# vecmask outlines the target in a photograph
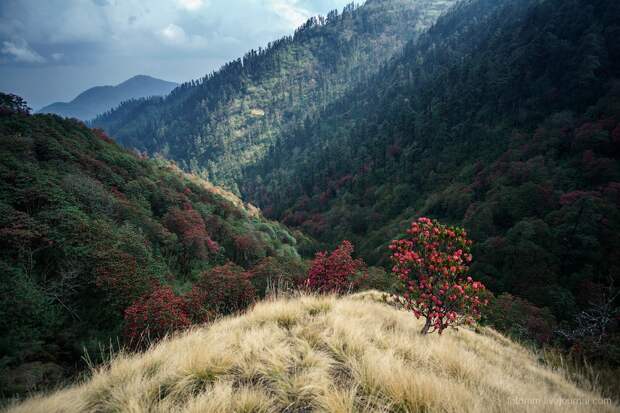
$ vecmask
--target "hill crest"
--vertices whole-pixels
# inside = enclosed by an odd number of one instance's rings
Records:
[[[120,411],[231,412],[317,411],[340,412],[366,411],[395,412],[439,411],[450,412],[525,411],[586,411],[607,412],[618,411],[616,406],[568,382],[560,373],[542,366],[530,352],[487,327],[477,332],[467,329],[451,330],[444,335],[419,336],[419,323],[411,314],[378,302],[379,293],[368,292],[343,298],[307,296],[263,301],[245,315],[224,318],[211,325],[165,340],[142,355],[118,355],[108,367],[97,370],[91,378],[80,384],[47,396],[33,398],[8,410],[12,413],[32,412]]]

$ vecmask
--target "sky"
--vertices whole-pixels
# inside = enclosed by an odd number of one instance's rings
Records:
[[[17,94],[25,98],[34,110],[56,101],[69,101],[81,92],[93,86],[117,84],[137,74],[144,74],[171,81],[180,82],[198,78],[218,68],[227,61],[241,56],[246,52],[292,32],[309,17],[343,7],[352,0],[0,0],[0,91]]]

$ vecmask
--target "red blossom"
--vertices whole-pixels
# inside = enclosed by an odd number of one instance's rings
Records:
[[[168,229],[176,234],[184,245],[199,259],[205,259],[209,253],[217,253],[220,248],[218,244],[210,238],[206,230],[204,221],[200,213],[192,208],[191,204],[187,203],[182,209],[174,208],[169,211],[164,218],[165,225]]]
[[[186,307],[185,300],[181,297],[176,295],[169,286],[159,286],[149,293],[138,299],[127,308],[124,314],[126,326],[125,327],[125,336],[129,343],[136,346],[149,341],[142,338],[154,339],[158,339],[174,331],[183,329],[188,327],[191,323],[190,319],[186,311]]]
[[[123,308],[134,300],[153,288],[154,279],[143,274],[139,269],[140,268],[136,259],[133,255],[119,251],[114,251],[104,250],[97,253],[97,262],[95,266],[95,285],[107,293],[109,304],[117,305]]]
[[[192,310],[192,314],[206,310],[226,314],[236,312],[244,309],[253,303],[256,297],[256,292],[250,280],[251,274],[244,271],[244,269],[232,263],[227,264],[213,268],[203,273],[188,296],[188,304]]]
[[[92,129],[92,130],[95,135],[96,136],[100,139],[108,143],[112,143],[115,141],[109,137],[103,129],[97,128]]]
[[[435,331],[440,333],[449,326],[472,322],[480,317],[480,307],[487,304],[480,296],[485,292],[485,286],[468,275],[468,264],[472,259],[470,252],[471,241],[467,239],[466,231],[457,227],[448,227],[426,217],[422,217],[412,223],[404,239],[394,240],[388,248],[392,251],[393,271],[405,293],[397,297],[407,309],[411,310],[417,318],[424,317],[425,323],[422,334]]]
[[[351,255],[354,250],[352,243],[346,240],[330,254],[326,252],[320,252],[316,254],[309,271],[307,279],[304,282],[305,287],[311,290],[323,293],[334,293],[341,294],[353,288],[357,283],[355,277],[364,272],[366,268],[365,263],[360,259],[353,259]]]

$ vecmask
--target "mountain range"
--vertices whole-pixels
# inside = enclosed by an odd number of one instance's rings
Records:
[[[618,255],[620,218],[617,200],[620,166],[618,162],[620,50],[616,37],[620,34],[620,4],[609,1],[514,0],[428,1],[373,1],[309,21],[295,33],[258,52],[252,51],[199,82],[183,84],[167,98],[131,101],[94,121],[124,145],[174,159],[183,168],[203,175],[259,206],[267,216],[304,231],[329,248],[348,238],[368,262],[388,266],[387,242],[404,231],[413,218],[424,214],[464,226],[476,242],[476,271],[495,292],[514,294],[550,311],[559,323],[570,323],[611,285],[618,285],[620,262]]]
[[[409,41],[414,39],[453,4],[455,0],[370,0],[361,6],[348,5],[341,13],[334,11],[323,17],[311,18],[291,35],[272,42],[265,49],[251,50],[244,56],[225,65],[219,70],[195,82],[184,83],[166,98],[139,99],[128,102],[94,120],[94,126],[103,128],[121,144],[151,154],[159,154],[176,161],[185,169],[200,173],[216,184],[223,185],[237,194],[242,177],[240,169],[261,159],[271,146],[341,97],[354,86],[367,81],[395,54]]]
[[[133,100],[93,121],[124,145],[175,160],[183,168],[203,175],[261,207],[266,215],[302,230],[331,247],[344,238],[354,241],[362,255],[371,263],[386,265],[386,243],[404,230],[413,217],[426,214],[466,226],[477,242],[477,269],[495,290],[519,294],[568,321],[588,298],[581,296],[586,282],[601,288],[615,278],[620,264],[614,250],[620,239],[604,228],[620,226],[615,194],[620,172],[615,146],[620,50],[616,41],[620,5],[611,1],[509,0],[440,1],[372,0],[359,7],[352,6],[323,18],[312,18],[294,34],[232,62],[198,82],[183,84],[166,98]],[[529,259],[517,265],[507,258],[516,251]],[[607,224],[601,224],[597,217],[605,215]],[[588,244],[596,253],[584,252]]]
[[[201,273],[222,264],[233,273],[228,290],[234,290],[234,284],[246,280],[243,269],[260,265],[271,269],[263,277],[254,277],[258,294],[262,294],[277,267],[290,278],[304,268],[297,250],[304,242],[305,236],[296,236],[280,224],[264,219],[257,209],[239,200],[236,196],[197,177],[187,174],[165,160],[144,159],[119,146],[102,131],[89,129],[81,121],[48,115],[7,112],[3,105],[0,116],[0,353],[3,363],[0,376],[0,398],[56,382],[81,370],[85,350],[95,362],[101,361],[101,344],[123,333],[123,313],[131,302],[158,285],[167,285],[189,293]],[[30,257],[25,265],[24,256]]]
[[[241,194],[271,217],[301,230],[330,246],[344,238],[353,242],[367,262],[389,267],[388,242],[404,232],[415,217],[428,216],[463,226],[474,241],[472,270],[495,294],[508,293],[549,312],[552,321],[545,334],[517,333],[521,337],[540,342],[563,342],[557,331],[566,326],[576,327],[583,316],[599,304],[614,308],[615,286],[620,284],[620,191],[620,87],[620,49],[615,38],[620,32],[620,4],[608,1],[580,1],[480,0],[459,3],[418,39],[410,43],[375,76],[335,102],[271,148],[263,160],[245,168]],[[600,340],[601,346],[584,344],[585,351],[612,356],[615,339]]]
[[[79,94],[76,98],[69,102],[59,102],[53,103],[40,109],[37,113],[50,113],[59,115],[64,117],[75,118],[86,121],[94,118],[98,115],[102,114],[114,108],[123,102],[132,99],[154,96],[164,96],[171,92],[178,84],[144,75],[137,75],[115,86],[99,86],[91,88]]]
[[[0,103],[0,288],[0,347],[5,355],[3,369],[10,371],[6,394],[22,394],[34,387],[23,384],[36,368],[42,371],[37,382],[78,372],[83,347],[93,351],[114,337],[125,337],[128,348],[146,349],[136,330],[165,334],[242,311],[258,298],[308,287],[309,274],[326,273],[332,259],[343,259],[337,269],[364,269],[352,285],[407,296],[411,291],[398,288],[390,247],[422,216],[462,228],[458,233],[473,240],[471,274],[488,287],[489,306],[481,322],[534,349],[553,348],[579,366],[579,384],[592,365],[600,392],[618,398],[620,359],[619,293],[620,269],[620,85],[620,1],[600,0],[370,0],[309,20],[292,34],[228,63],[201,79],[181,84],[165,96],[135,98],[97,116],[88,126],[71,119],[29,114],[17,96],[2,96]],[[285,300],[264,306],[266,312],[232,319],[229,339],[253,330],[260,340],[234,345],[239,354],[269,354],[270,360],[292,360],[287,346],[295,335],[299,365],[283,370],[243,369],[235,358],[228,359],[233,367],[192,370],[194,363],[171,379],[161,367],[168,356],[181,342],[202,343],[219,328],[200,330],[146,352],[145,358],[119,358],[85,385],[57,395],[61,412],[67,405],[101,408],[112,392],[133,402],[171,407],[187,394],[198,395],[196,406],[210,406],[205,389],[219,389],[222,403],[234,402],[224,395],[240,389],[267,394],[271,403],[309,409],[326,401],[303,386],[296,394],[297,375],[312,363],[350,366],[335,373],[355,390],[341,395],[354,412],[364,401],[387,407],[385,411],[441,411],[440,404],[416,404],[407,398],[419,385],[386,380],[369,382],[370,370],[354,370],[370,357],[399,359],[394,368],[405,376],[419,359],[425,368],[471,384],[476,374],[446,353],[432,362],[417,354],[382,344],[380,336],[367,339],[383,351],[374,353],[343,339],[334,342],[320,334],[362,334],[367,306],[350,304],[352,326],[330,309],[350,305],[331,298],[307,311]],[[149,401],[112,384],[112,377],[135,377],[133,384],[153,383]],[[493,331],[491,341],[478,342],[490,349],[503,347],[520,354],[525,350]],[[478,327],[437,338],[447,344],[479,339]],[[405,325],[395,321],[384,326],[391,335]],[[251,347],[276,336],[273,346]],[[121,366],[139,366],[127,376]],[[498,363],[513,368],[505,354]],[[230,387],[217,387],[230,378]]]

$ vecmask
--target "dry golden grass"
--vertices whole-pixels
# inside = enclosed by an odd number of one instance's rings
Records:
[[[223,319],[205,328],[199,328],[160,343],[142,355],[118,355],[110,365],[95,372],[90,379],[73,387],[44,396],[35,397],[9,408],[8,412],[315,412],[544,412],[619,412],[617,405],[601,403],[596,393],[578,388],[565,379],[561,371],[552,371],[540,365],[533,354],[493,331],[486,329],[478,332],[462,329],[441,335],[419,336],[420,322],[409,314],[377,301],[378,294],[368,293],[344,298],[306,296],[261,302],[245,315]]]

